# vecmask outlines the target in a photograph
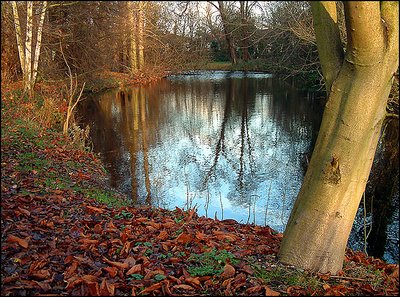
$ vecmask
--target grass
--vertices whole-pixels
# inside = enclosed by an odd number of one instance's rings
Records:
[[[69,138],[62,135],[60,123],[64,117],[61,111],[54,107],[58,104],[57,97],[46,97],[40,94],[30,99],[19,89],[11,90],[2,88],[1,106],[2,110],[1,132],[2,146],[7,147],[6,154],[14,160],[12,165],[16,171],[29,176],[34,180],[34,186],[21,188],[24,194],[35,193],[39,186],[41,195],[56,190],[72,190],[74,194],[83,195],[90,199],[94,199],[101,203],[116,207],[130,205],[130,201],[117,196],[111,191],[106,190],[92,181],[88,181],[77,179],[72,179],[72,175],[86,170],[87,164],[74,158],[70,151],[82,151],[82,156],[84,151],[80,143],[73,144]],[[58,150],[65,152],[61,158],[54,152]],[[125,213],[121,214],[125,217],[129,215]],[[101,171],[106,172],[103,166]],[[15,180],[13,184],[19,184]]]
[[[361,279],[368,280],[369,284],[375,289],[383,284],[385,280],[383,275],[381,271],[377,269],[370,265],[365,265],[359,266],[361,265],[355,265],[355,264],[351,262],[349,263],[345,262],[344,265],[343,270],[345,270],[347,275],[350,277],[357,279]]]
[[[251,265],[255,272],[255,276],[264,280],[268,284],[273,285],[278,287],[283,285],[288,287],[293,286],[298,286],[306,288],[311,288],[309,289],[314,290],[323,285],[319,279],[312,275],[310,275],[303,271],[293,268],[277,265],[273,267],[262,268],[258,265]]]
[[[232,253],[225,250],[216,250],[214,247],[210,252],[206,252],[201,254],[192,254],[187,260],[193,263],[188,267],[188,272],[193,276],[200,276],[213,275],[217,274],[217,275],[221,274],[226,263],[228,260],[232,264],[236,264],[239,262]]]
[[[109,206],[110,207],[121,207],[131,205],[131,202],[128,200],[119,198],[111,191],[106,190],[97,188],[91,188],[89,189],[83,189],[84,194],[90,198],[91,198],[101,203],[103,203]]]

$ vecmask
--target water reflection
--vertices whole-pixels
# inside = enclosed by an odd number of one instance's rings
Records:
[[[153,86],[110,91],[87,103],[89,110],[81,109],[85,115],[85,121],[91,125],[94,148],[100,152],[110,172],[110,181],[112,186],[130,195],[134,201],[140,204],[145,203],[172,209],[176,206],[183,208],[197,207],[199,214],[221,219],[232,218],[244,223],[266,224],[279,231],[283,230],[292,205],[302,182],[303,174],[301,164],[305,159],[303,155],[309,151],[313,136],[318,128],[321,114],[320,106],[311,98],[301,97],[295,89],[265,74],[234,72],[204,72],[181,76],[173,76],[160,82]]]
[[[308,94],[301,95],[291,86],[266,74],[237,72],[196,72],[189,75],[177,75],[162,80],[153,86],[114,90],[85,101],[80,110],[84,123],[91,125],[91,136],[95,151],[100,152],[104,162],[109,171],[111,186],[125,192],[138,204],[149,204],[169,209],[197,207],[199,214],[220,219],[233,218],[239,222],[270,226],[282,233],[303,179],[307,157],[314,144],[322,115],[322,104]]]

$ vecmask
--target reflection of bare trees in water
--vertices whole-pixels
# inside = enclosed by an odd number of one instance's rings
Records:
[[[232,87],[232,85],[230,78],[228,81],[227,94],[226,92],[225,103],[224,114],[223,119],[221,124],[221,128],[217,144],[215,148],[215,156],[212,164],[206,175],[203,185],[207,185],[208,181],[215,175],[215,169],[217,165],[221,153],[225,152],[225,142],[224,144],[225,136],[225,131],[227,123],[228,120],[231,112],[232,100],[233,96]]]
[[[135,131],[137,131],[134,119],[137,115],[137,105],[135,99],[132,95],[132,93],[126,93],[120,90],[117,94],[117,99],[121,100],[122,109],[122,113],[124,125],[124,130],[125,140],[127,144],[129,150],[130,156],[130,165],[131,187],[131,197],[133,202],[136,203],[138,202],[138,186],[136,176],[136,153],[137,149],[136,145],[137,141],[136,140],[137,136]],[[133,127],[130,125],[133,124]]]
[[[233,152],[233,156],[228,156],[228,152],[225,145],[226,129],[228,121],[232,115],[232,108],[233,104],[236,100],[235,93],[236,80],[228,77],[227,82],[227,89],[226,93],[224,113],[219,136],[214,152],[215,152],[213,162],[210,167],[203,182],[203,186],[215,177],[216,173],[216,168],[222,154],[227,161],[237,173],[237,189],[243,198],[238,200],[245,200],[250,199],[242,195],[245,191],[245,170],[246,160],[245,162],[246,145],[247,143],[247,153],[249,161],[250,172],[253,176],[255,164],[253,156],[253,151],[249,131],[249,115],[248,111],[249,107],[249,94],[252,94],[248,90],[247,78],[241,79],[241,87],[243,88],[242,97],[238,98],[240,100],[238,107],[241,120],[240,129],[239,166],[237,166],[236,156],[233,150],[228,150]],[[251,177],[249,181],[251,182]]]
[[[146,196],[145,200],[147,204],[151,205],[150,177],[149,172],[148,149],[147,136],[146,99],[143,90],[135,88],[137,89],[132,89],[128,92],[120,91],[117,93],[117,97],[123,106],[122,110],[124,125],[125,142],[126,141],[130,156],[131,195],[134,203],[138,203],[139,191],[139,187],[137,179],[137,170],[138,162],[137,155],[139,150],[141,150],[143,154],[143,166],[145,182]]]
[[[244,174],[244,167],[245,163],[244,159],[245,145],[245,141],[247,142],[248,150],[249,164],[251,176],[255,175],[254,174],[254,159],[252,155],[252,149],[249,132],[248,125],[249,127],[248,110],[248,91],[247,93],[248,87],[248,79],[244,77],[243,81],[243,85],[244,89],[241,110],[241,134],[240,132],[241,141],[240,156],[239,160],[240,166],[238,180],[239,185],[239,189],[241,192],[244,188],[244,180],[243,182]]]
[[[141,88],[138,90],[138,94],[140,102],[140,113],[142,136],[142,140],[143,162],[145,178],[146,198],[146,203],[151,206],[151,191],[149,170],[148,151],[147,137],[148,135],[147,131],[146,118],[146,104],[145,100],[146,100],[144,92]]]

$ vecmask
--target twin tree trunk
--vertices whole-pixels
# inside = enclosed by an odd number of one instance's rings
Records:
[[[30,96],[32,96],[34,85],[36,80],[40,53],[43,27],[45,14],[47,7],[47,1],[43,1],[39,16],[40,16],[35,29],[34,22],[34,18],[33,1],[28,1],[26,4],[26,21],[25,38],[23,38],[21,24],[16,1],[11,1],[13,12],[13,16],[16,34],[16,37],[21,67],[23,76],[24,90],[28,92]],[[32,55],[33,51],[33,35],[36,28],[36,39],[34,55]]]
[[[368,179],[380,133],[393,76],[398,66],[398,2],[345,2],[346,31],[348,40],[345,56],[342,49],[337,23],[335,2],[311,2],[320,60],[326,84],[328,96],[318,137],[305,178],[286,227],[278,256],[281,262],[324,273],[329,272],[336,274],[342,267],[348,238]]]

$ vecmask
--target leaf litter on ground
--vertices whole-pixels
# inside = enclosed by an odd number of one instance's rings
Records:
[[[123,195],[106,189],[106,174],[97,156],[92,153],[70,147],[59,133],[43,129],[29,134],[23,126],[27,123],[14,120],[24,115],[12,113],[2,106],[1,173],[1,248],[1,296],[50,295],[103,296],[126,295],[169,295],[173,296],[194,295],[254,295],[267,296],[290,295],[296,296],[307,295],[398,295],[399,281],[399,264],[389,264],[361,253],[347,250],[343,271],[336,275],[313,273],[278,263],[277,256],[282,235],[267,227],[242,224],[230,219],[220,220],[197,216],[195,209],[184,210],[179,208],[169,210],[147,206],[132,206]],[[102,203],[96,200],[100,196],[104,198]]]

